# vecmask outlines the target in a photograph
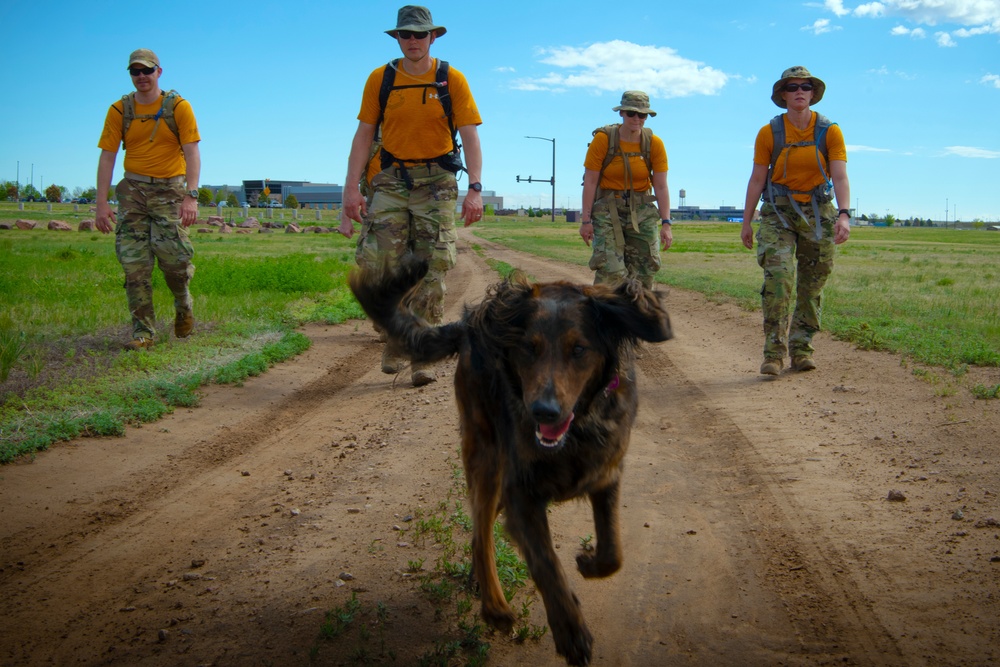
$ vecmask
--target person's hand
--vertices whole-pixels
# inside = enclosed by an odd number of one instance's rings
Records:
[[[111,208],[107,201],[103,202],[98,202],[96,206],[96,214],[95,225],[98,230],[105,234],[112,231],[116,222],[116,217],[115,213]]]
[[[673,238],[672,233],[672,226],[669,224],[661,224],[660,233],[660,240],[662,249],[669,250],[672,245]]]
[[[352,238],[354,231],[353,221],[346,213],[346,209],[341,209],[340,219],[341,221],[337,231],[348,239]]]
[[[742,224],[741,233],[742,244],[748,249],[753,249],[753,229],[751,223],[745,220]]]
[[[351,188],[345,186],[342,207],[342,221],[345,216],[348,221],[352,220],[360,223],[363,222],[363,217],[367,215],[367,204],[357,187]],[[346,223],[342,222],[341,228]]]
[[[482,197],[480,192],[470,189],[467,194],[463,202],[462,209],[462,218],[466,227],[467,227],[482,219],[483,211]]]
[[[192,197],[186,195],[182,201],[180,214],[182,227],[186,228],[189,227],[197,221],[198,211],[198,201]]]
[[[581,237],[589,248],[594,237],[593,224],[592,222],[582,222],[579,231]]]
[[[848,240],[850,232],[849,218],[845,215],[839,215],[834,227],[834,238],[835,244],[842,244]]]

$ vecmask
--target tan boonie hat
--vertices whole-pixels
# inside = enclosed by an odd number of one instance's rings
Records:
[[[625,91],[622,96],[620,105],[613,108],[612,111],[634,111],[647,114],[650,116],[656,116],[656,112],[649,108],[649,97],[644,91]]]
[[[790,79],[809,79],[813,85],[813,96],[810,104],[814,105],[820,101],[825,93],[826,85],[823,81],[811,75],[808,69],[803,66],[794,66],[787,69],[783,72],[781,78],[773,84],[771,100],[780,108],[787,108],[787,104],[781,95],[785,83]]]
[[[397,26],[384,32],[396,39],[398,30],[404,30],[416,32],[432,32],[436,37],[440,37],[446,33],[446,27],[434,25],[430,11],[427,7],[408,5],[398,9]]]
[[[160,63],[156,54],[151,49],[137,49],[130,54],[127,69],[136,63],[144,65],[147,67],[159,67]]]

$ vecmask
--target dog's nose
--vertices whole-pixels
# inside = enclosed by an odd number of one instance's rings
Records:
[[[556,422],[561,417],[561,409],[557,402],[550,400],[540,399],[533,402],[531,406],[531,413],[536,422],[542,424],[550,424]]]

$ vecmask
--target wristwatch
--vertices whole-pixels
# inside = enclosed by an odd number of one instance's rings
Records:
[[[481,192],[482,190],[482,184],[479,182],[469,183],[468,189],[477,192]]]
[[[838,217],[841,215],[846,214],[850,219],[851,215],[851,214],[849,209],[839,209],[838,213]]]
[[[664,225],[672,226],[672,222],[670,218],[666,219],[661,219],[661,226]]]
[[[196,190],[187,190],[186,195],[191,197],[197,200],[199,195],[198,190],[194,189]]]

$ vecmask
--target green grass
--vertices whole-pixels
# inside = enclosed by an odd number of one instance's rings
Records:
[[[127,425],[152,422],[179,406],[197,405],[199,387],[212,383],[238,384],[307,349],[310,341],[294,329],[305,322],[337,323],[364,316],[346,285],[346,275],[353,266],[353,243],[336,234],[190,234],[196,249],[193,291],[197,334],[181,342],[172,337],[173,299],[158,269],[153,272],[154,306],[158,316],[158,343],[152,350],[123,354],[120,347],[131,336],[121,268],[114,255],[114,236],[91,232],[38,231],[0,230],[0,463],[43,449],[60,440],[89,435],[121,435]],[[0,220],[25,217],[31,213],[0,204]],[[66,219],[66,215],[32,213],[46,219]]]
[[[837,338],[855,343],[860,348],[894,352],[920,363],[939,366],[958,373],[966,365],[1000,366],[1000,235],[996,232],[904,227],[882,228],[854,227],[849,242],[838,247],[835,268],[824,293],[824,328]],[[748,310],[759,310],[761,275],[755,253],[742,247],[739,237],[740,226],[732,223],[679,223],[674,226],[674,246],[662,255],[664,264],[656,280],[667,285],[701,292],[711,300],[736,304]],[[481,237],[525,252],[586,265],[591,251],[580,241],[574,224],[500,218],[474,228]]]

